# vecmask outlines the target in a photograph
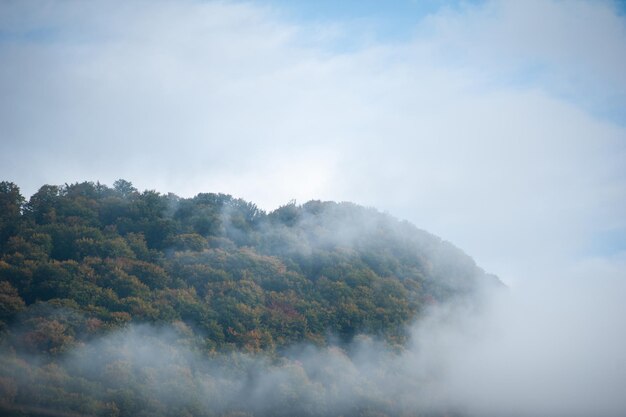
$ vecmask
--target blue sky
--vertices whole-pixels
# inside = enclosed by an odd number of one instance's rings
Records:
[[[395,21],[401,26],[410,26],[415,22],[426,15],[434,13],[443,8],[451,8],[458,9],[459,7],[484,3],[485,0],[394,0],[390,1],[370,0],[346,0],[342,1],[322,0],[313,1],[299,0],[259,0],[259,2],[269,4],[288,11],[292,15],[302,19],[329,20],[337,20],[365,18],[372,18],[379,20]],[[622,12],[626,11],[626,0],[609,0],[617,10]]]
[[[465,8],[484,4],[486,0],[394,0],[390,1],[372,0],[346,0],[342,1],[324,0],[311,1],[303,0],[257,0],[257,4],[266,4],[279,10],[287,15],[289,19],[300,22],[344,22],[361,23],[363,30],[369,30],[378,40],[406,40],[412,35],[419,21],[428,16],[439,12],[443,9],[460,10]],[[626,0],[600,0],[614,8],[619,13],[626,13]]]
[[[423,18],[444,8],[452,8],[457,9],[463,5],[479,4],[482,0],[397,0],[393,1],[359,0],[334,1],[330,0],[309,1],[303,0],[264,0],[260,2],[277,8],[296,21],[317,22],[335,22],[340,21],[361,24],[379,39],[384,40],[409,38],[414,30],[416,23]]]

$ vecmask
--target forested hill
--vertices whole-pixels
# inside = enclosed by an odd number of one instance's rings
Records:
[[[253,204],[224,194],[201,193],[191,199],[135,189],[130,182],[119,180],[112,187],[88,182],[59,186],[45,185],[26,202],[15,183],[0,182],[0,321],[2,346],[17,355],[0,366],[0,402],[30,403],[28,390],[12,379],[24,372],[37,380],[37,371],[20,368],[19,355],[43,355],[51,361],[106,334],[143,322],[158,326],[169,324],[182,331],[188,344],[204,352],[242,352],[278,355],[289,346],[308,343],[319,346],[348,344],[358,334],[371,335],[399,348],[406,340],[405,328],[429,306],[471,293],[483,284],[499,282],[479,269],[472,259],[447,242],[378,211],[348,203],[311,201],[303,205],[289,204],[267,214]],[[112,400],[120,415],[131,415],[137,410],[125,405]],[[104,399],[93,409],[107,409]],[[76,409],[68,406],[58,406],[61,410]],[[39,392],[38,398],[49,398]]]
[[[469,257],[447,242],[387,215],[354,204],[311,201],[303,205],[288,204],[266,215],[253,204],[224,194],[200,194],[190,199],[150,191],[138,192],[129,181],[118,180],[113,188],[88,182],[62,186],[45,185],[25,203],[15,184],[3,182],[0,188],[0,270],[3,326],[7,326],[26,307],[33,315],[45,303],[81,312],[90,326],[73,322],[56,329],[63,334],[48,334],[29,350],[63,351],[86,332],[123,325],[130,321],[168,322],[182,321],[206,336],[206,344],[217,349],[229,345],[251,349],[271,349],[282,344],[306,340],[323,343],[329,334],[349,338],[358,333],[370,333],[394,339],[402,335],[403,326],[427,305],[470,290],[487,278]]]

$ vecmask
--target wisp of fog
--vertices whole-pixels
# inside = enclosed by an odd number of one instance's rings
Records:
[[[626,399],[622,393],[626,383],[626,336],[623,325],[626,309],[622,299],[626,286],[618,270],[606,270],[605,275],[587,276],[583,268],[580,276],[542,281],[535,285],[482,291],[479,297],[433,307],[410,327],[410,342],[403,348],[394,348],[365,335],[357,337],[349,344],[325,346],[302,345],[289,348],[281,357],[238,352],[202,354],[188,339],[189,329],[182,323],[170,326],[133,325],[91,341],[70,351],[62,361],[69,372],[95,380],[121,380],[143,391],[145,397],[156,396],[174,406],[195,401],[210,412],[223,413],[233,410],[261,415],[349,415],[357,410],[381,409],[395,415],[442,415],[547,417],[552,416],[621,416],[626,412]],[[29,362],[46,364],[43,358],[29,357]],[[22,387],[36,395],[38,387]]]

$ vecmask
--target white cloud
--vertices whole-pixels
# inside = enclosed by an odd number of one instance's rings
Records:
[[[484,7],[467,8],[464,14],[450,12],[434,16],[425,25],[434,35],[434,40],[444,55],[457,65],[462,64],[482,68],[484,75],[491,80],[506,84],[512,81],[538,84],[544,89],[574,100],[588,110],[624,117],[623,103],[626,98],[626,74],[621,70],[626,63],[626,25],[623,16],[617,14],[617,2],[607,1],[573,0],[569,1],[533,0],[495,0],[486,2]]]
[[[585,249],[596,232],[623,232],[626,179],[625,127],[598,116],[609,102],[625,103],[626,82],[623,72],[626,42],[624,18],[616,15],[607,2],[493,1],[482,5],[442,11],[419,23],[415,39],[403,44],[369,43],[351,53],[337,53],[324,27],[290,24],[270,9],[251,3],[191,2],[95,3],[4,3],[1,11],[4,37],[0,45],[0,117],[1,133],[0,176],[17,182],[28,195],[43,183],[61,183],[89,179],[110,183],[118,177],[128,178],[138,186],[189,195],[203,191],[229,192],[271,209],[296,197],[300,202],[312,198],[351,200],[387,210],[460,245],[488,269],[514,280],[551,265],[562,264]],[[519,76],[539,67],[521,84]]]

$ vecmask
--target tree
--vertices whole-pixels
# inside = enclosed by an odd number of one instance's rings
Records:
[[[0,253],[4,251],[4,246],[10,237],[14,235],[17,231],[21,220],[21,212],[25,199],[21,194],[18,186],[11,182],[2,181],[4,182],[0,182]]]
[[[33,195],[25,206],[25,212],[36,224],[46,224],[56,222],[56,214],[58,202],[60,195],[60,190],[58,186],[44,185]]]
[[[117,179],[113,184],[114,189],[124,198],[128,198],[138,193],[138,191],[132,184],[132,183],[123,179]]]
[[[25,308],[24,300],[20,297],[17,290],[7,281],[0,281],[0,321],[6,321],[12,318],[17,313],[21,311]]]

